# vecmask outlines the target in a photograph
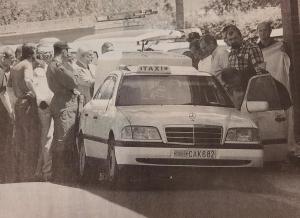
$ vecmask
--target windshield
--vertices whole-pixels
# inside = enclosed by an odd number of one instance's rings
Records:
[[[192,105],[211,106],[230,107],[234,107],[231,101],[220,84],[212,77],[207,76],[163,75],[129,75],[124,77],[119,89],[118,92],[116,105],[119,106],[144,105]]]

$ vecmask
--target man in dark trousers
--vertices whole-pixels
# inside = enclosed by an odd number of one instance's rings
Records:
[[[15,126],[16,130],[15,135],[15,139],[17,154],[17,170],[20,181],[32,181],[34,178],[34,174],[37,163],[39,150],[39,126],[36,99],[35,101],[36,95],[33,85],[33,63],[35,60],[35,45],[28,43],[22,46],[22,54],[21,61],[12,68],[11,75],[12,86],[17,99],[15,106],[15,118],[16,116]]]
[[[50,110],[54,120],[54,132],[52,148],[52,160],[53,180],[56,182],[68,182],[75,178],[75,163],[74,159],[75,129],[75,124],[78,105],[78,97],[79,93],[77,90],[77,84],[72,65],[69,61],[68,46],[66,42],[59,41],[54,44],[54,57],[48,66],[46,74],[49,87],[54,94],[50,106]]]
[[[14,113],[7,91],[7,87],[10,74],[10,68],[14,61],[14,53],[11,48],[7,47],[2,51],[0,53],[0,183],[11,182],[15,179],[13,179],[14,174],[13,165],[14,158],[13,151],[14,147],[12,143],[13,127],[14,117]]]

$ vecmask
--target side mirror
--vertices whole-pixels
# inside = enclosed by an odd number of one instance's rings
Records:
[[[266,101],[248,101],[247,100],[246,105],[248,112],[252,113],[255,112],[261,112],[268,111],[269,109],[269,103]]]

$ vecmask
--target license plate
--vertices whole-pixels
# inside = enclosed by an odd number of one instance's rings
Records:
[[[173,150],[171,154],[172,158],[193,159],[216,159],[217,155],[217,150],[213,149],[183,149],[181,150]]]

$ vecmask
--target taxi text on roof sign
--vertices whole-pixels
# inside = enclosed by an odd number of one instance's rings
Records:
[[[171,72],[169,66],[165,65],[140,65],[142,66],[138,66],[138,72],[143,73],[165,73],[170,74]]]

